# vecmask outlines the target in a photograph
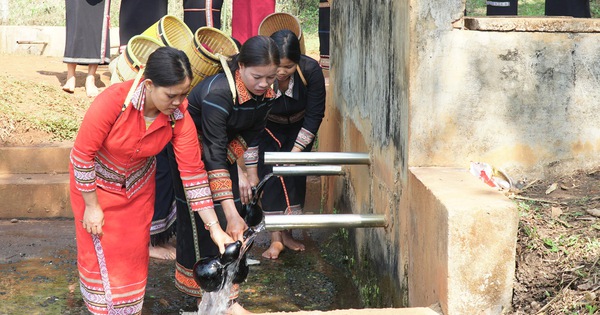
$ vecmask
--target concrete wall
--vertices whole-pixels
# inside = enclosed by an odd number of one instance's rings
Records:
[[[441,1],[393,0],[357,1],[332,1],[331,12],[331,60],[329,100],[324,124],[320,132],[320,151],[370,152],[372,165],[349,167],[347,176],[324,179],[325,209],[329,211],[387,214],[391,224],[385,229],[364,229],[354,231],[355,249],[359,267],[365,259],[384,281],[387,276],[396,295],[382,302],[396,306],[426,306],[430,303],[440,303],[445,314],[464,314],[484,311],[494,315],[510,307],[517,224],[517,208],[500,194],[490,197],[501,202],[489,209],[479,208],[475,212],[489,213],[506,220],[506,231],[494,225],[492,230],[477,230],[472,227],[492,223],[488,217],[470,217],[459,202],[469,200],[478,185],[464,187],[458,178],[446,180],[447,190],[437,187],[437,192],[429,187],[436,184],[435,176],[424,182],[417,174],[419,167],[435,166],[468,169],[470,161],[486,162],[505,170],[516,179],[532,179],[600,165],[600,159],[595,153],[600,145],[600,128],[596,122],[595,103],[599,94],[598,37],[594,20],[560,19],[551,23],[544,19],[526,27],[510,26],[510,19],[498,20],[498,26],[484,29],[469,29],[464,22],[464,0]],[[473,278],[459,278],[465,265],[459,250],[470,249],[471,262],[485,254],[480,249],[488,246],[496,248],[498,257],[509,257],[497,264],[491,261],[474,271]],[[502,230],[502,240],[494,238],[495,229]],[[491,278],[495,279],[493,289],[485,283]],[[439,198],[449,191],[454,199]],[[577,23],[577,29],[569,29],[570,23]]]
[[[65,42],[65,38],[66,32],[64,27],[54,26],[14,26],[0,25],[0,52],[7,54],[29,54],[58,57],[64,56]],[[119,32],[118,28],[111,28],[110,33],[111,56],[118,54],[119,38]]]
[[[415,34],[411,56],[412,73],[410,91],[411,132],[409,164],[413,166],[450,166],[467,167],[470,161],[486,162],[503,169],[517,179],[524,178],[534,179],[600,165],[600,159],[597,153],[600,148],[600,126],[597,122],[597,101],[600,94],[600,51],[596,48],[600,37],[596,20],[584,19],[558,20],[548,19],[496,19],[496,25],[503,31],[494,31],[492,27],[485,31],[452,28],[452,22],[461,18],[462,7],[459,0],[446,5],[415,2],[411,35]],[[506,32],[502,25],[525,25],[524,31]],[[590,24],[588,28],[577,27],[577,31],[592,32],[588,33],[569,32],[569,23],[578,26]]]
[[[380,270],[381,282],[389,286],[380,290],[384,294],[406,292],[406,267],[408,263],[406,240],[407,222],[406,211],[401,211],[404,188],[408,180],[407,172],[408,116],[408,75],[407,71],[408,51],[408,1],[333,1],[331,11],[331,67],[329,83],[329,99],[325,120],[320,132],[319,151],[369,152],[371,156],[371,166],[350,166],[345,177],[328,178],[324,180],[325,209],[345,212],[386,214],[391,225],[385,229],[356,229],[354,238],[359,266],[368,264],[372,270]],[[407,304],[407,295],[400,294],[383,298],[382,304],[398,306]]]

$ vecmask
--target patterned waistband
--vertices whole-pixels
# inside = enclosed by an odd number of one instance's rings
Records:
[[[305,114],[305,110],[302,110],[302,111],[289,116],[285,116],[279,115],[269,114],[268,116],[268,120],[276,123],[283,124],[292,124],[297,122],[303,119]]]

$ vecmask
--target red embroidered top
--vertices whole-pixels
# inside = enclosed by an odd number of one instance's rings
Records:
[[[123,102],[134,81],[128,81],[110,86],[93,101],[84,118],[70,155],[70,160],[73,165],[75,186],[81,191],[93,191],[99,186],[105,189],[119,191],[124,190],[128,198],[147,185],[156,169],[155,155],[159,153],[170,140],[172,142],[187,197],[193,210],[197,211],[213,207],[213,203],[206,170],[201,159],[201,153],[194,124],[187,110],[187,100],[182,103],[171,117],[160,113],[147,130],[143,114],[145,89],[143,83],[139,84],[129,106],[121,113]]]

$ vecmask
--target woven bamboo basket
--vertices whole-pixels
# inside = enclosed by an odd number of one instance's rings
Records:
[[[112,84],[129,80],[134,79],[139,70],[141,65],[145,65],[151,53],[160,47],[165,45],[161,42],[154,38],[143,35],[136,35],[130,39],[126,47],[126,50],[113,61],[115,64],[114,71],[112,71],[111,80]]]
[[[184,50],[190,61],[194,75],[191,85],[192,88],[206,77],[218,73],[222,68],[220,61],[219,56],[231,57],[239,52],[236,44],[229,36],[218,29],[211,27],[199,27],[194,34],[193,44],[186,50]]]
[[[259,27],[258,31],[258,35],[269,36],[278,31],[284,29],[288,29],[295,33],[299,40],[301,53],[305,55],[305,48],[304,37],[302,33],[300,22],[296,17],[290,14],[282,12],[277,12],[271,14],[264,18]]]
[[[165,15],[158,21],[143,32],[142,35],[154,38],[162,42],[163,45],[173,47],[182,50],[187,49],[192,43],[193,37],[194,35],[183,21],[176,17],[171,15]]]

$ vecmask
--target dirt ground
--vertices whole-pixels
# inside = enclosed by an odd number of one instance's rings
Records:
[[[576,170],[561,177],[530,180],[522,190],[509,196],[518,204],[521,215],[519,227],[515,281],[514,285],[513,308],[506,314],[600,314],[600,266],[598,262],[600,255],[600,169],[592,170]],[[91,100],[86,97],[83,85],[87,67],[79,67],[77,74],[77,88],[74,94],[68,94],[60,89],[66,77],[66,67],[59,58],[51,57],[0,55],[0,110],[3,102],[9,102],[12,110],[28,113],[37,111],[44,106],[51,106],[56,100],[73,103],[71,115],[82,117]],[[20,123],[19,119],[8,121],[0,114],[0,145],[40,145],[54,142],[52,133],[38,130],[30,123]],[[111,83],[107,66],[100,66],[97,76],[97,84],[101,91]]]

